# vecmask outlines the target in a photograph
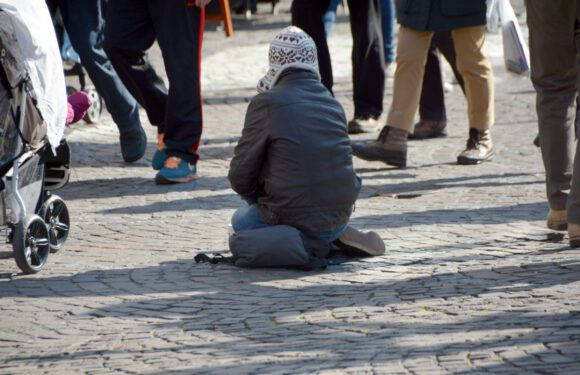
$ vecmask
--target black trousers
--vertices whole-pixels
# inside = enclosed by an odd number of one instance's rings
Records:
[[[447,121],[446,113],[442,75],[438,50],[442,54],[449,63],[458,82],[464,92],[464,82],[462,77],[457,68],[455,50],[452,37],[450,32],[435,32],[433,36],[430,48],[428,52],[423,81],[420,101],[419,112],[421,120]]]
[[[355,113],[355,117],[364,116],[380,116],[383,110],[384,84],[385,80],[384,63],[384,53],[378,0],[347,0],[349,8],[351,32],[353,41],[352,61],[353,69],[353,97]],[[331,62],[323,24],[322,17],[329,5],[329,0],[294,0],[291,7],[292,19],[292,24],[301,28],[311,36],[316,44],[318,52],[319,66],[323,84],[332,92],[333,79]]]
[[[158,128],[158,133],[163,134],[167,153],[172,156],[177,156],[193,164],[198,160],[197,150],[202,132],[202,106],[200,88],[200,61],[204,22],[204,10],[194,6],[193,2],[158,0],[115,0],[108,3],[104,48],[118,74],[127,88],[145,110],[150,122]],[[146,52],[153,44],[156,39],[161,50],[169,84],[169,91],[150,63]]]

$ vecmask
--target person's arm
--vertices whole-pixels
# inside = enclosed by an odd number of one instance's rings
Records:
[[[242,135],[234,151],[234,156],[231,161],[228,176],[232,189],[242,197],[246,202],[251,204],[257,202],[259,190],[258,182],[268,147],[269,129],[267,121],[268,117],[268,110],[266,105],[258,101],[252,101],[248,108]]]

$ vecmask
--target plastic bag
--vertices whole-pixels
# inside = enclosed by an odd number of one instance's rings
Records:
[[[513,9],[509,0],[496,0],[498,3],[499,17],[501,21],[502,29],[503,48],[505,65],[507,70],[518,75],[527,75],[530,70],[530,66],[528,48],[523,36]]]
[[[499,13],[499,5],[497,0],[486,0],[486,4],[487,8],[486,15],[487,21],[486,26],[486,30],[491,33],[497,33],[501,27]]]

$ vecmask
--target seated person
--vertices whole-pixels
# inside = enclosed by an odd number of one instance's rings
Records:
[[[258,83],[258,93],[249,104],[241,137],[235,149],[228,176],[232,187],[249,205],[238,209],[232,217],[232,228],[235,232],[280,224],[288,225],[296,228],[306,235],[329,244],[334,243],[361,250],[370,255],[384,254],[385,245],[376,232],[362,233],[347,225],[360,189],[360,180],[353,169],[351,144],[347,132],[347,122],[343,108],[320,81],[316,48],[312,39],[298,27],[287,27],[280,32],[271,43],[269,52],[270,64],[268,72]]]

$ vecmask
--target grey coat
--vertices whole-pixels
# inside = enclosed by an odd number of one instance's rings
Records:
[[[398,0],[397,5],[397,18],[399,23],[404,26],[413,29],[421,31],[447,31],[460,28],[482,25],[486,24],[486,0]]]
[[[314,73],[303,70],[289,69],[282,74],[277,85],[268,91],[257,95],[249,104],[241,137],[235,149],[228,176],[232,187],[247,203],[259,203],[261,220],[269,224],[283,224],[295,227],[306,233],[332,230],[348,221],[360,189],[360,182],[353,169],[351,144],[347,132],[345,114],[341,106],[318,80]]]

